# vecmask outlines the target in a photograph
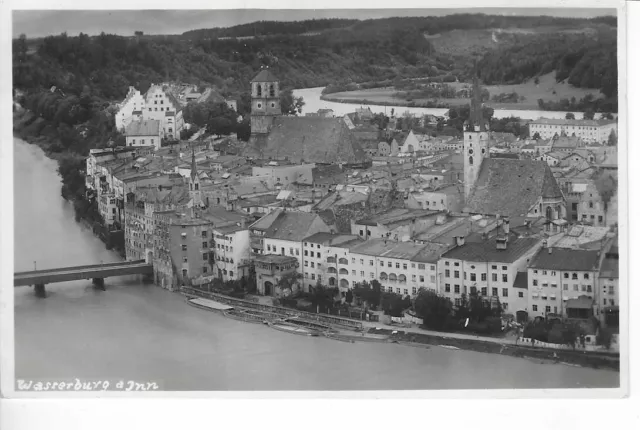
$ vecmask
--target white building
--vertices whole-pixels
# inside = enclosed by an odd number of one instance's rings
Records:
[[[158,150],[161,146],[161,141],[164,136],[164,131],[161,126],[161,122],[157,120],[141,120],[129,123],[125,129],[126,146],[147,146],[152,145]]]
[[[174,97],[166,86],[156,85],[152,85],[144,96],[145,102],[145,106],[142,117],[145,119],[150,119],[160,121],[162,130],[164,134],[167,138],[179,138],[181,132],[184,126],[182,107],[178,100]]]
[[[560,136],[564,133],[568,136],[574,135],[580,138],[585,142],[607,143],[612,130],[617,136],[617,122],[614,120],[582,120],[554,119],[540,118],[529,123],[529,133],[531,137],[538,133],[542,139],[549,139],[556,135]]]
[[[548,247],[539,250],[528,265],[529,318],[539,317],[545,317],[549,314],[554,314],[564,317],[575,317],[579,315],[587,315],[585,319],[592,315],[599,316],[596,292],[600,252],[575,249]]]
[[[145,102],[144,98],[138,90],[131,86],[124,100],[119,106],[119,108],[115,116],[116,128],[121,131],[124,131],[125,127],[134,119],[134,112],[141,113],[145,107]]]
[[[303,239],[303,265],[302,267],[304,290],[313,287],[319,282],[323,285],[331,287],[340,287],[341,294],[345,294],[350,285],[348,279],[344,277],[348,270],[343,267],[340,275],[340,260],[343,264],[350,259],[349,251],[349,247],[359,243],[363,243],[361,239],[354,235],[339,234],[320,232]]]
[[[241,268],[250,258],[250,238],[249,231],[243,221],[234,225],[230,225],[225,227],[216,227],[215,222],[211,230],[212,237],[215,241],[215,265],[218,271],[217,277],[223,281],[236,280],[242,277]]]
[[[478,294],[481,298],[499,300],[504,310],[515,314],[519,309],[514,307],[522,302],[519,298],[520,289],[514,288],[515,279],[519,272],[526,270],[527,265],[541,245],[540,240],[536,238],[521,238],[504,241],[497,238],[480,242],[466,243],[463,237],[459,237],[457,246],[443,254],[438,263],[439,293],[449,298],[458,307],[461,303],[462,295]]]

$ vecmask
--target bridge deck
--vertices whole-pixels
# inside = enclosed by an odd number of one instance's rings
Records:
[[[14,287],[39,284],[45,284],[95,278],[105,278],[115,276],[123,276],[135,274],[149,274],[153,273],[153,268],[151,264],[147,264],[144,260],[124,262],[61,268],[42,270],[27,272],[19,272],[14,274]]]

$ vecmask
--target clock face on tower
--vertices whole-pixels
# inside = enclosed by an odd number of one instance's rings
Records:
[[[469,149],[469,151],[468,151],[470,155],[472,155],[474,151],[472,150],[474,149]]]

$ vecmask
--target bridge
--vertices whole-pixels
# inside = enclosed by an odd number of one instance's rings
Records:
[[[153,266],[144,260],[133,261],[69,267],[21,272],[14,273],[14,287],[27,286],[35,286],[36,295],[45,296],[45,284],[73,281],[87,279],[92,279],[95,285],[104,289],[104,279],[108,277],[138,274],[148,275],[153,274]]]

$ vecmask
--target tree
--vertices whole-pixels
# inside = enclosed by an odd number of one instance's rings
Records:
[[[349,289],[346,293],[345,299],[346,303],[351,304],[353,301],[353,293],[351,289]]]
[[[399,294],[388,292],[384,292],[386,293],[382,293],[381,306],[385,314],[394,317],[400,317],[403,315],[403,311],[407,309],[411,306],[411,299],[407,296],[404,297]]]
[[[617,136],[614,130],[612,129],[608,138],[608,146],[617,146]]]
[[[537,132],[533,135],[533,139],[538,140],[542,139],[541,138],[540,134]]]
[[[601,119],[612,120],[614,119],[613,115],[610,113],[602,113],[601,115]]]
[[[611,330],[605,327],[600,327],[596,336],[596,343],[603,346],[607,349],[610,349],[613,341],[613,334]]]
[[[237,138],[240,140],[244,141],[248,141],[251,135],[251,131],[250,118],[248,117],[243,119],[241,122],[237,124],[236,128]]]
[[[370,284],[366,281],[359,283],[353,288],[353,294],[361,299],[367,303],[369,307],[375,310],[380,305],[381,301],[381,284],[377,280],[373,280]]]
[[[311,290],[309,295],[309,299],[316,308],[318,312],[323,312],[329,309],[333,308],[334,302],[334,298],[338,293],[337,287],[330,288],[323,285],[318,281],[315,286]]]
[[[575,120],[575,115],[573,113],[569,112],[567,114],[566,112],[565,119],[570,120]]]
[[[302,278],[302,274],[298,272],[290,272],[283,275],[278,282],[277,285],[281,290],[283,296],[287,296],[293,293],[294,289],[297,289],[298,285],[298,280]]]
[[[428,328],[438,330],[445,328],[447,321],[451,315],[452,307],[451,300],[432,291],[421,288],[418,293],[413,305],[415,311],[418,316],[423,319],[423,325]]]
[[[212,134],[220,136],[225,135],[229,135],[233,132],[235,128],[233,123],[229,119],[222,117],[214,117],[207,123],[207,131]]]
[[[584,112],[583,117],[584,120],[593,120],[594,118],[595,112],[592,110],[594,109],[589,108]]]
[[[291,89],[280,92],[280,102],[281,110],[283,115],[297,115],[302,113],[302,108],[305,104],[305,103],[302,97],[294,97]]]

